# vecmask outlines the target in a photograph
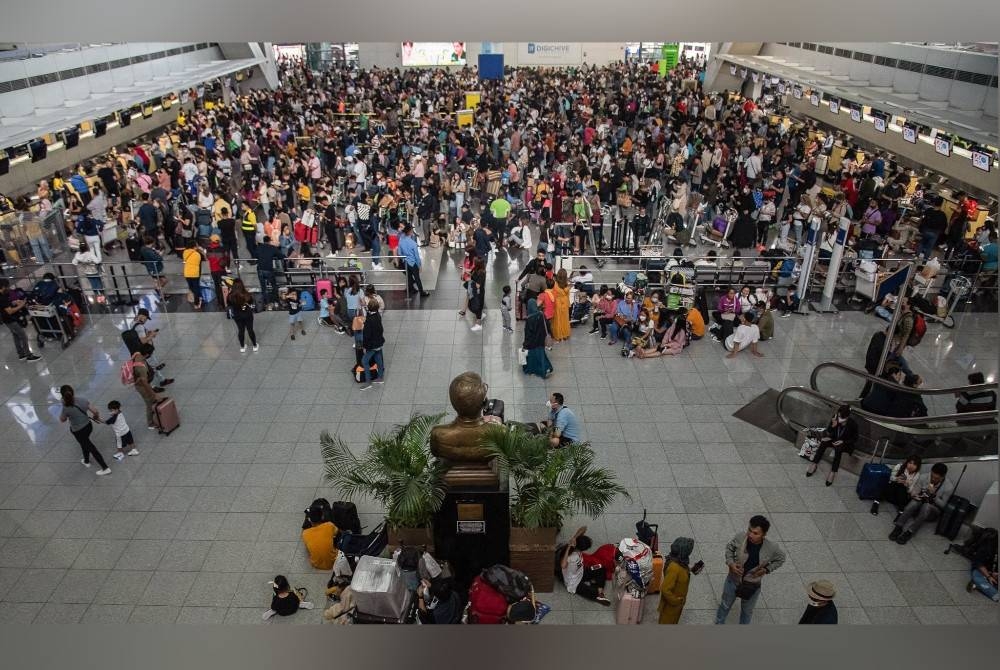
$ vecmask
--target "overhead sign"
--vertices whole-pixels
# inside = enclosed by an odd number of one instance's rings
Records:
[[[529,42],[527,43],[518,43],[518,65],[578,65],[583,62],[582,43],[542,42]]]
[[[440,43],[418,42],[401,42],[401,64],[405,67],[437,66],[446,65],[466,65],[467,61],[465,42]]]

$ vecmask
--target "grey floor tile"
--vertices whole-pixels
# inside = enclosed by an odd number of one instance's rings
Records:
[[[224,623],[228,609],[227,607],[182,607],[175,623],[182,624],[193,624],[197,625],[212,624],[220,624]]]
[[[913,607],[922,606],[937,607],[954,605],[954,601],[944,586],[933,575],[925,572],[890,572],[889,574],[899,591],[903,594],[907,604]]]
[[[132,539],[160,539],[169,540],[175,537],[186,516],[185,512],[170,512],[152,511],[147,513]]]
[[[777,531],[777,537],[784,541],[819,541],[824,538],[816,526],[810,514],[800,513],[774,513],[770,517],[772,531]]]
[[[910,625],[919,624],[920,622],[912,608],[903,606],[866,606],[864,609],[872,625]]]
[[[904,607],[908,604],[906,598],[896,585],[895,581],[889,573],[883,572],[848,573],[846,576],[853,590],[857,594],[862,606],[868,610],[871,618],[870,608],[885,607]]]
[[[227,612],[224,623],[228,625],[234,624],[237,625],[261,625],[265,623],[262,616],[264,610],[259,607],[231,607]]]
[[[670,466],[673,474],[675,483],[678,488],[685,488],[694,487],[699,488],[712,487],[716,487],[716,482],[706,464],[680,463],[671,462]]]
[[[129,540],[113,540],[91,539],[78,556],[73,565],[74,569],[106,569],[115,565],[129,544]]]
[[[192,587],[192,575],[184,572],[178,572],[156,571],[152,576],[143,594],[139,600],[139,605],[165,605],[178,606],[183,605]]]
[[[33,565],[36,558],[48,541],[43,538],[11,538],[5,542],[0,550],[0,568],[23,568]]]
[[[839,541],[828,543],[842,570],[846,573],[861,572],[884,571],[885,569],[874,550],[870,542],[864,541]]]
[[[121,624],[126,623],[131,615],[133,608],[131,605],[110,605],[92,604],[88,608],[81,619],[79,623],[92,624]]]
[[[801,512],[805,507],[804,503],[797,490],[793,487],[764,487],[758,486],[757,491],[760,496],[764,507],[770,514],[786,512]]]
[[[170,550],[171,545],[169,540],[131,540],[114,567],[121,570],[133,570],[150,571],[156,569],[166,552]]]
[[[23,624],[32,622],[39,612],[44,607],[44,603],[38,602],[33,603],[5,603],[3,607],[0,607],[0,623]]]
[[[175,536],[175,540],[215,540],[219,530],[226,516],[224,512],[189,512]]]
[[[61,603],[49,602],[43,606],[34,619],[32,623],[41,624],[74,624],[80,622],[88,608],[88,604]]]
[[[134,605],[139,602],[152,576],[153,572],[141,571],[116,570],[110,578],[105,580],[95,599],[95,603],[111,605]]]
[[[743,514],[749,511],[764,511],[765,508],[763,499],[755,488],[736,488],[720,487],[718,490],[725,504],[725,511],[731,514]]]
[[[959,607],[940,606],[936,607],[930,606],[913,606],[913,610],[917,618],[921,624],[930,625],[968,625],[969,622]]]
[[[796,542],[782,542],[781,546],[786,551],[788,559],[797,571],[805,573],[834,572],[840,572],[840,567],[835,557],[827,543],[822,541],[798,541]]]
[[[722,514],[728,511],[718,488],[712,487],[694,487],[690,488],[679,488],[678,490],[683,506],[683,510],[689,514]]]
[[[975,625],[997,625],[1000,621],[1000,609],[994,604],[983,604],[979,605],[965,605],[960,608],[963,614],[969,623]],[[984,598],[982,602],[988,602]]]
[[[88,541],[84,539],[66,539],[54,538],[47,543],[42,551],[36,556],[31,566],[35,567],[70,568],[82,552]]]
[[[92,603],[111,572],[110,570],[67,570],[58,585],[50,596],[50,601],[58,603],[81,603],[85,605]]]
[[[30,568],[22,571],[16,583],[7,591],[4,599],[10,602],[48,602],[66,573],[66,570],[55,569]]]
[[[202,567],[205,572],[232,572],[241,573],[246,569],[255,546],[255,542],[223,541],[213,541]]]
[[[201,572],[194,579],[193,585],[187,596],[185,604],[192,607],[219,607],[228,608],[232,603],[241,578],[240,573],[223,573]]]
[[[176,623],[180,612],[180,607],[174,606],[150,605],[138,605],[131,612],[128,623],[133,624],[172,624]]]
[[[212,545],[212,541],[202,541],[196,540],[188,541],[174,540],[164,555],[158,567],[159,571],[171,571],[196,572],[200,570],[205,562]]]
[[[826,513],[813,513],[812,518],[822,537],[829,541],[841,541],[862,540],[866,539],[865,534],[857,524],[852,514]]]

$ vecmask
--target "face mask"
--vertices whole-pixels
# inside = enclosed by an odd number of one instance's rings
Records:
[[[651,299],[653,304],[658,304],[660,303],[660,299],[655,297]]]
[[[817,601],[810,598],[809,601],[809,605],[813,607],[820,607],[824,605],[826,603],[823,601]]]
[[[645,322],[647,319],[647,317],[643,316],[641,318],[640,316],[640,321]]]
[[[552,408],[552,404],[551,400],[547,400],[545,404],[546,407],[551,409]]]

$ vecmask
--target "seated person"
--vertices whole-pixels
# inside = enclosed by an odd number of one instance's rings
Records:
[[[450,578],[438,577],[431,580],[422,580],[417,592],[418,600],[418,615],[422,624],[457,624],[461,622],[463,612],[461,599]]]
[[[738,322],[741,306],[734,287],[729,287],[724,295],[719,297],[716,311],[711,314],[715,322],[711,329],[714,341],[725,342],[732,333]]]
[[[639,351],[639,358],[652,358],[664,355],[676,355],[682,352],[688,343],[689,337],[689,325],[685,316],[682,314],[676,317],[667,329],[660,345],[653,349],[648,351]]]
[[[922,464],[922,458],[918,455],[914,454],[907,457],[905,461],[896,465],[892,471],[889,482],[884,489],[873,502],[870,510],[871,514],[877,516],[879,512],[880,502],[884,500],[894,504],[900,512],[905,507],[916,490]]]
[[[593,274],[585,265],[581,265],[580,268],[572,273],[569,279],[575,290],[581,291],[587,294],[588,297],[593,295],[595,291]]]
[[[753,321],[753,312],[749,313],[743,313],[738,316],[739,324],[734,332],[723,343],[725,347],[729,352],[725,357],[730,358],[735,357],[742,349],[749,348],[754,356],[761,357],[764,355],[758,349],[757,344],[760,339],[760,332],[758,327]]]
[[[560,566],[563,580],[569,593],[573,593],[606,606],[610,606],[610,600],[605,596],[604,585],[607,580],[607,566],[601,565],[586,566],[582,553],[592,546],[591,540],[585,535],[586,527],[578,529],[565,547],[560,562]]]
[[[998,550],[997,531],[993,529],[986,529],[975,546],[971,558],[971,579],[967,587],[967,592],[978,591],[994,602],[1000,602],[1000,594],[998,594]]]
[[[894,527],[888,538],[904,546],[924,523],[936,521],[953,491],[953,486],[947,479],[948,467],[943,463],[935,463],[929,474],[920,476],[908,503],[894,522]]]
[[[543,427],[549,430],[550,447],[556,448],[564,446],[581,440],[582,434],[579,420],[573,411],[566,407],[564,403],[564,396],[560,393],[553,393],[549,400],[550,412],[548,420],[542,422]]]
[[[337,556],[338,551],[335,546],[335,539],[339,532],[337,527],[330,521],[323,521],[318,518],[310,518],[306,521],[310,524],[302,530],[301,536],[308,553],[310,562],[313,567],[321,570],[328,571],[332,569]]]
[[[312,609],[314,603],[304,600],[304,591],[292,590],[286,577],[278,574],[270,583],[273,593],[270,609],[263,614],[263,619],[268,621],[273,615],[284,616],[289,616],[295,613],[300,609]]]
[[[572,327],[586,322],[590,315],[591,307],[591,301],[587,294],[583,291],[577,291],[570,312],[570,323]]]
[[[956,413],[963,413],[985,411],[992,411],[996,410],[997,404],[997,395],[995,391],[991,390],[985,390],[976,392],[961,392],[957,394],[956,409]],[[984,374],[980,372],[975,372],[968,375],[968,381],[970,385],[986,384]]]
[[[598,304],[595,305],[593,326],[589,333],[592,334],[600,330],[602,340],[607,337],[609,326],[613,323],[615,315],[617,312],[618,301],[615,297],[613,291],[606,285],[602,285],[598,293],[594,297]]]
[[[897,298],[893,293],[887,293],[882,300],[874,309],[876,316],[886,321],[891,323]]]
[[[785,296],[779,299],[779,308],[781,312],[781,318],[787,318],[794,312],[798,310],[800,303],[800,298],[796,289],[790,287]]]
[[[341,301],[339,298],[331,297],[326,289],[320,290],[320,298],[318,322],[321,325],[332,327],[339,333],[344,334],[347,330],[347,325],[343,318],[338,314],[337,306]]]
[[[690,309],[686,310],[682,308],[679,314],[685,316],[690,329],[690,340],[699,340],[703,338],[706,332],[706,324],[700,309],[695,306]]]
[[[767,301],[759,301],[755,309],[755,312],[757,320],[757,324],[760,331],[760,341],[766,341],[774,338],[774,329],[773,314]]]
[[[613,346],[620,338],[626,350],[631,350],[632,332],[638,323],[640,307],[636,300],[633,292],[629,290],[625,292],[623,300],[618,301],[613,321],[609,324],[610,334],[608,345]]]
[[[654,324],[648,311],[644,309],[640,311],[637,327],[635,329],[630,342],[631,346],[628,349],[628,356],[631,357],[635,356],[635,350],[638,349],[642,350],[650,347],[652,342],[652,337],[654,330]]]
[[[858,436],[858,427],[856,421],[850,417],[851,409],[849,405],[841,405],[823,432],[819,445],[806,472],[806,477],[810,477],[815,473],[822,458],[827,448],[832,448],[834,452],[831,469],[826,481],[826,486],[831,486],[837,474],[843,454],[853,452]]]
[[[928,415],[928,410],[919,393],[915,392],[899,392],[897,395],[897,401],[894,406],[892,416],[903,418],[916,417],[924,417]],[[908,374],[904,376],[903,385],[912,389],[917,389],[923,384],[923,380],[921,376],[913,374]]]
[[[532,250],[532,241],[530,228],[529,228],[526,214],[518,218],[516,225],[509,232],[507,239],[508,247],[513,250],[522,249]]]

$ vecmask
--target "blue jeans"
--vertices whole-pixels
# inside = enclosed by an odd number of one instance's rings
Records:
[[[362,358],[361,364],[364,369],[366,382],[371,382],[371,377],[370,366],[373,359],[377,367],[377,377],[382,380],[384,372],[383,352],[381,348],[366,351]]]
[[[620,326],[617,323],[613,322],[609,324],[610,330],[610,341],[614,342],[621,337],[627,349],[631,349],[631,328]]]
[[[998,603],[998,590],[977,568],[973,568],[971,572],[971,578],[978,591],[991,600]]]
[[[275,282],[275,275],[273,271],[263,270],[258,270],[258,275],[262,296],[265,304],[275,302],[277,298],[277,288]]]
[[[724,624],[727,617],[736,599],[736,591],[738,584],[729,577],[727,577],[724,584],[724,589],[721,601],[717,611],[715,624]],[[749,599],[741,601],[741,606],[739,623],[742,625],[750,624],[752,619],[753,610],[757,600],[761,592],[760,588]]]
[[[370,239],[370,244],[372,264],[380,264],[380,257],[381,247],[377,230]]]
[[[102,277],[99,275],[87,275],[87,278],[90,284],[92,291],[96,293],[101,293],[104,289]]]
[[[53,257],[49,244],[44,235],[43,236],[32,238],[29,240],[32,252],[37,262],[42,263],[51,261]]]
[[[937,244],[939,233],[927,232],[922,234],[918,255],[923,258],[926,259],[930,258]]]
[[[878,317],[890,322],[892,321],[893,315],[892,311],[880,305],[875,308],[875,313]]]

